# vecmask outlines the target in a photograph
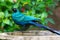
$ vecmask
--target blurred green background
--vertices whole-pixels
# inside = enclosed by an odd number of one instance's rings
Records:
[[[44,25],[47,25],[49,21],[50,22],[53,24],[54,24],[54,22],[52,18],[48,18],[48,15],[53,15],[52,10],[54,9],[56,5],[56,2],[58,1],[48,0],[0,0],[0,32],[8,32],[15,31],[21,29],[21,27],[20,26],[15,24],[13,21],[11,17],[12,12],[12,8],[14,8],[14,7],[19,9],[23,14],[33,16],[39,18],[41,18],[40,23]],[[34,28],[35,26],[33,26],[29,28]],[[38,27],[36,27],[36,28],[37,28]],[[42,28],[42,30],[43,30],[43,29]],[[53,8],[53,9],[52,9],[52,8]]]

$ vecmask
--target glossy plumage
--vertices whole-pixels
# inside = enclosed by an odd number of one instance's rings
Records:
[[[40,28],[44,28],[50,31],[59,35],[60,35],[60,32],[51,28],[48,27],[38,23],[34,22],[34,21],[38,20],[37,21],[41,20],[38,18],[36,18],[32,16],[27,16],[20,12],[18,12],[20,11],[16,9],[12,10],[14,11],[12,15],[12,18],[15,23],[19,25],[22,25],[22,30],[20,31],[24,30],[23,31],[29,28],[29,24],[35,25],[36,26]]]
[[[18,11],[12,14],[12,19],[13,19],[15,23],[20,24],[22,25],[27,24],[30,22],[28,21],[39,20],[39,18],[36,18],[32,16],[27,16],[17,10]]]
[[[27,16],[20,12],[18,11],[20,10],[17,10],[13,9],[14,13],[13,11],[12,17],[13,21],[17,24],[19,25],[23,25],[22,26],[26,31],[29,27],[29,24],[32,24],[28,22],[32,21],[41,20],[38,18],[36,18],[32,16]],[[17,12],[16,13],[16,11],[17,11]]]

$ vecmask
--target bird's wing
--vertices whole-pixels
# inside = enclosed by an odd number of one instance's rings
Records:
[[[27,22],[33,20],[39,20],[39,19],[32,16],[27,16],[23,14],[18,12],[19,13],[16,13],[12,14],[12,17],[14,21],[21,22]]]
[[[22,14],[13,14],[12,17],[12,19],[18,22],[23,21],[24,17],[24,15]]]
[[[35,20],[39,20],[39,19],[32,16],[25,16],[24,21],[28,21]]]

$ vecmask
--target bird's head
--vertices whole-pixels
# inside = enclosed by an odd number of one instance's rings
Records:
[[[13,12],[17,12],[17,8],[13,8],[12,10]]]

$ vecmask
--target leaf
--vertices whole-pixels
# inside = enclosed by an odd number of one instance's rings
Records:
[[[43,12],[42,11],[41,18],[43,21],[46,17],[47,19],[48,13],[44,12]]]
[[[51,18],[47,18],[47,19],[50,23],[55,24],[55,21]]]
[[[37,0],[37,2],[38,2],[42,0]]]
[[[2,21],[1,26],[1,27],[5,27],[3,26],[5,25]]]
[[[32,2],[33,5],[35,5],[35,2]]]
[[[51,15],[53,15],[52,11],[49,11],[47,12]]]
[[[18,3],[14,5],[13,4],[13,8],[18,8]]]
[[[4,12],[0,12],[0,18],[4,18]]]
[[[4,2],[4,0],[0,0],[0,2]]]
[[[32,16],[33,15],[35,14],[35,10],[33,8],[31,12],[32,12]]]
[[[38,7],[43,8],[45,8],[45,3],[43,2],[39,2],[38,5],[39,3]]]
[[[9,0],[9,2],[14,3],[13,0]]]
[[[6,10],[5,13],[5,14],[6,19],[9,15],[8,10]]]
[[[10,20],[9,19],[5,19],[4,18],[3,23],[10,25]]]

